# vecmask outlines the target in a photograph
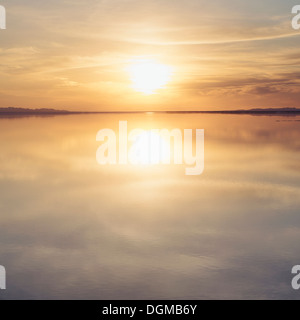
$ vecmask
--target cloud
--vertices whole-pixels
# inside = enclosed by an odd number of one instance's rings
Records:
[[[277,88],[270,86],[258,86],[254,88],[251,90],[247,92],[252,93],[256,95],[265,95],[272,94],[280,92],[281,91]]]

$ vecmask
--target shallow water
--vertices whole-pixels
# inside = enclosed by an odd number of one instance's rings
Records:
[[[299,299],[300,293],[291,288],[291,268],[300,262],[300,124],[300,117],[233,115],[174,114],[103,114],[99,115],[71,115],[50,117],[0,118],[0,160],[0,264],[7,268],[7,290],[0,290],[0,299],[255,299],[278,298]],[[151,129],[205,129],[205,170],[200,176],[185,176],[185,165],[159,165],[149,166],[119,165],[99,165],[96,160],[96,151],[100,144],[96,139],[97,132],[104,128],[111,128],[118,132],[119,120],[127,120],[129,130],[134,128]]]

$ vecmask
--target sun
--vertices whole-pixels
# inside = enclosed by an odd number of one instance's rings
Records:
[[[151,60],[141,60],[137,61],[130,65],[129,70],[131,80],[133,84],[133,88],[137,91],[146,94],[153,94],[157,93],[157,90],[162,88],[170,81],[171,75],[171,67]]]

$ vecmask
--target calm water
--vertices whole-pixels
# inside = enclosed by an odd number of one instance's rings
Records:
[[[1,166],[0,171],[0,265],[5,265],[7,272],[7,291],[0,291],[0,299],[201,299],[300,298],[300,292],[291,289],[291,267],[300,263],[300,117],[232,115],[165,115],[161,114],[107,115],[75,115],[39,118],[35,117],[6,119],[0,119]],[[101,166],[96,161],[96,151],[100,144],[96,140],[97,131],[106,127],[118,131],[119,120],[127,120],[129,129],[182,128],[205,129],[205,170],[201,176],[185,176],[185,165],[132,166]]]

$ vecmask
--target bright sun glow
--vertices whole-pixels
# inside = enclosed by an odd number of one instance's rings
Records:
[[[162,88],[169,82],[171,75],[171,69],[169,66],[158,63],[153,61],[147,60],[143,60],[132,64],[129,68],[129,72],[131,76],[131,81],[132,79],[134,89],[139,92],[146,94],[155,94],[157,90]]]

